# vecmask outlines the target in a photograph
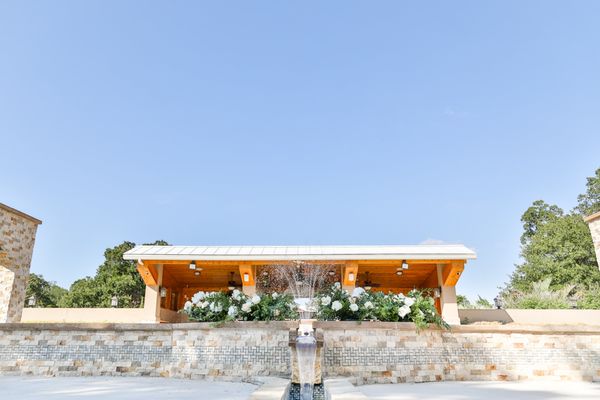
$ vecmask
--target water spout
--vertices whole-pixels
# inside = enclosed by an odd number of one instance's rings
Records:
[[[301,400],[312,400],[315,380],[315,367],[317,343],[312,327],[309,329],[301,323],[301,327],[298,331],[298,335],[296,339],[296,349],[299,373],[300,389],[300,396]]]

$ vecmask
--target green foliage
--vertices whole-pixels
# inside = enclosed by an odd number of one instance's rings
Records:
[[[514,291],[503,295],[504,308],[533,309],[565,309],[570,308],[570,296],[575,289],[575,285],[567,285],[559,289],[551,290],[551,278],[547,278],[533,283],[531,289],[526,291]]]
[[[205,322],[246,321],[277,321],[298,319],[298,312],[292,296],[288,294],[280,294],[276,293],[250,296],[244,294],[238,290],[234,290],[230,295],[225,292],[214,292],[206,293],[201,291],[195,294],[190,301],[186,302],[183,310],[192,321]]]
[[[489,309],[494,308],[493,304],[488,300],[478,295],[478,298],[475,303],[471,303],[466,296],[462,295],[457,295],[457,300],[458,308],[463,309]]]
[[[595,171],[595,175],[587,178],[586,189],[587,189],[585,193],[578,196],[578,204],[576,208],[577,212],[584,216],[587,216],[599,211],[600,211],[600,167]]]
[[[600,309],[600,285],[594,285],[588,289],[584,290],[579,293],[580,298],[577,304],[577,307],[583,309]]]
[[[406,296],[399,294],[366,291],[360,287],[355,288],[352,294],[342,289],[340,284],[336,283],[328,290],[318,295],[315,299],[314,305],[317,311],[317,318],[323,320],[345,320],[364,321],[369,320],[395,322],[402,321],[415,323],[418,331],[432,324],[440,327],[449,328],[437,312],[433,298],[425,295],[424,291],[414,290]]]
[[[134,243],[126,241],[112,248],[107,249],[104,253],[105,261],[98,268],[95,276],[77,280],[71,286],[69,291],[60,302],[60,307],[111,307],[111,297],[117,296],[119,300],[118,307],[142,307],[145,290],[145,285],[136,268],[135,261],[123,259],[123,254],[134,247]],[[156,241],[150,245],[169,245],[164,241]]]
[[[33,296],[35,297],[36,301],[35,307],[58,307],[62,299],[68,291],[55,283],[45,280],[43,276],[34,273],[30,273],[28,284],[26,290],[26,297],[25,306],[28,307],[28,299]]]
[[[575,285],[583,291],[600,284],[600,276],[592,239],[587,224],[582,220],[584,216],[600,210],[600,167],[593,176],[587,179],[587,191],[578,197],[578,205],[571,213],[565,214],[562,209],[555,205],[550,205],[541,200],[536,201],[526,210],[521,219],[524,231],[521,237],[521,255],[523,262],[517,266],[501,294],[504,298],[512,293],[523,294],[533,289],[533,283],[550,279],[549,289],[557,290],[568,285]],[[545,305],[532,301],[519,304],[536,307]]]

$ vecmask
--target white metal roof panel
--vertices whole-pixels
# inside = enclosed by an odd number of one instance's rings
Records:
[[[134,260],[138,259],[145,260],[228,260],[243,261],[262,260],[266,261],[275,260],[349,260],[372,259],[441,259],[475,259],[477,254],[460,243],[450,245],[394,245],[372,246],[137,246],[133,249],[125,253],[124,258]]]

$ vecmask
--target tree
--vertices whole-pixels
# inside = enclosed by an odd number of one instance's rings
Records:
[[[61,300],[67,292],[67,290],[57,285],[56,283],[45,280],[43,276],[30,272],[28,284],[26,290],[26,300],[25,305],[28,306],[28,299],[33,296],[35,299],[35,307],[58,307]]]
[[[524,231],[521,237],[521,255],[523,262],[517,265],[502,293],[505,298],[516,293],[523,295],[537,288],[536,283],[543,282],[548,284],[548,290],[556,291],[574,284],[579,291],[588,291],[600,283],[600,276],[592,239],[587,225],[583,220],[583,216],[600,210],[600,167],[594,177],[587,178],[587,192],[578,196],[578,206],[571,212],[567,214],[558,206],[548,204],[541,200],[536,201],[526,210],[521,219]],[[595,304],[591,296],[587,296],[590,300],[585,304]]]
[[[587,216],[599,211],[600,211],[600,167],[595,172],[595,176],[587,178],[586,189],[586,193],[579,195],[577,199],[578,200],[578,204],[574,210],[583,216]]]
[[[134,243],[126,241],[121,244],[108,249],[104,253],[105,261],[98,268],[95,276],[81,279],[74,282],[61,305],[65,307],[110,307],[112,296],[118,296],[118,307],[142,307],[146,286],[137,271],[135,261],[123,259],[123,254],[134,247]],[[168,245],[166,241],[159,240],[149,245]]]

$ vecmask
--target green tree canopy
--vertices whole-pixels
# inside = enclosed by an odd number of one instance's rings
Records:
[[[45,280],[43,276],[30,272],[28,284],[26,290],[26,299],[25,306],[29,306],[28,301],[32,296],[35,298],[35,307],[58,307],[61,300],[66,294],[67,290],[57,285],[56,283]]]
[[[118,307],[141,307],[143,303],[145,285],[136,268],[135,261],[123,259],[123,254],[134,247],[134,243],[126,241],[112,248],[107,249],[104,253],[105,260],[98,268],[95,277],[88,277],[75,281],[61,303],[62,307],[110,307],[112,297],[116,295],[119,300]],[[166,241],[159,240],[149,245],[168,245]]]
[[[578,206],[571,212],[567,214],[558,206],[548,204],[541,200],[536,201],[526,210],[521,219],[524,231],[521,237],[521,255],[523,262],[517,266],[503,292],[505,296],[514,291],[524,293],[532,290],[537,282],[547,282],[550,290],[558,290],[568,285],[574,285],[580,290],[587,290],[600,284],[600,274],[589,229],[582,217],[600,209],[600,169],[598,169],[595,176],[587,179],[587,189],[585,193],[578,196]]]

